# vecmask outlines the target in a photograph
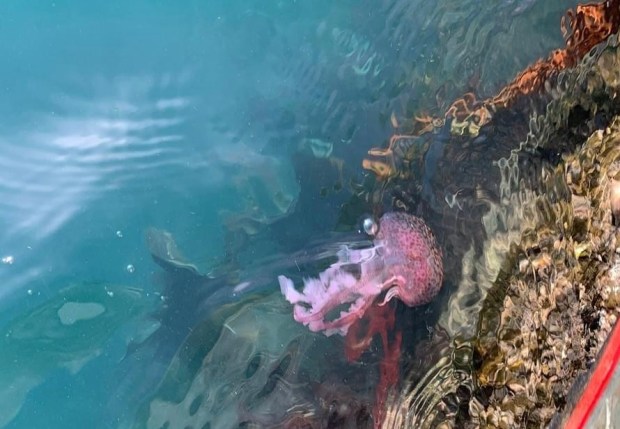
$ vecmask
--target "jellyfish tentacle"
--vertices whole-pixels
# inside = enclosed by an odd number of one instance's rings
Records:
[[[389,302],[394,297],[400,298],[400,291],[406,284],[406,280],[401,276],[393,276],[382,284],[382,289],[387,287],[392,286],[387,292],[383,301],[378,305],[382,306]]]

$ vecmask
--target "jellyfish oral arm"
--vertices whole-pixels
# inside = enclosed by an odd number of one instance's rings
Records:
[[[298,314],[297,307],[295,309],[294,316],[296,321],[306,324],[311,331],[316,332],[323,332],[325,336],[330,336],[334,334],[345,336],[351,326],[358,320],[363,317],[372,303],[372,300],[367,300],[360,296],[356,301],[352,303],[347,311],[342,311],[337,319],[329,321],[323,319],[325,318],[313,316],[310,319],[303,314]]]
[[[360,281],[351,274],[340,269],[339,264],[335,264],[315,278],[305,279],[303,292],[296,291],[292,280],[284,276],[278,276],[281,290],[287,301],[294,305],[294,317],[296,321],[302,323],[315,332],[322,331],[329,336],[336,333],[346,335],[348,329],[355,321],[363,316],[365,312],[382,290],[382,286],[372,282]],[[334,320],[324,320],[329,312],[336,310],[340,305],[345,307]]]
[[[400,290],[404,288],[406,284],[405,278],[401,276],[394,276],[389,279],[382,285],[382,289],[388,288],[388,287],[392,286],[387,292],[383,301],[378,305],[382,306],[389,302],[394,297],[400,298]]]
[[[394,297],[399,297],[399,290],[405,283],[405,279],[401,276],[395,275],[386,280],[381,282],[380,278],[363,278],[359,280],[349,273],[340,269],[338,264],[334,264],[316,278],[305,279],[303,292],[297,291],[292,280],[284,276],[278,277],[282,293],[289,302],[294,305],[294,319],[307,326],[311,331],[316,332],[322,331],[328,336],[335,334],[345,335],[351,325],[364,316],[368,309],[383,290],[389,289],[383,301],[380,305],[384,305]],[[328,312],[337,311],[338,307],[344,308],[334,320],[327,320]]]

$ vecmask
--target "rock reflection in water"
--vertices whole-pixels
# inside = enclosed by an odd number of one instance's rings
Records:
[[[201,323],[187,339],[174,359],[160,387],[143,411],[144,416],[135,428],[200,427],[226,428],[249,427],[321,428],[328,427],[359,428],[370,427],[369,401],[356,384],[363,381],[347,368],[338,347],[334,347],[334,339],[311,333],[300,325],[290,322],[290,308],[277,293],[267,298],[226,306],[219,312],[227,314],[218,335],[213,331],[216,327],[210,318]],[[207,336],[218,338],[206,352],[201,348]],[[351,376],[350,387],[343,387],[340,382],[330,383],[329,379],[340,380]]]

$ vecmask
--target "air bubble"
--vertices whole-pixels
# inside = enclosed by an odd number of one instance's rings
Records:
[[[363,228],[366,234],[373,236],[378,232],[378,226],[376,222],[371,218],[370,217],[363,220]]]
[[[116,232],[116,236],[119,238],[123,238],[123,234],[121,230],[117,230]]]
[[[10,255],[3,257],[1,260],[2,263],[8,265],[12,265],[14,262],[14,257],[11,255]]]
[[[128,264],[126,268],[127,272],[132,273],[136,272],[135,271],[135,268],[132,264]]]

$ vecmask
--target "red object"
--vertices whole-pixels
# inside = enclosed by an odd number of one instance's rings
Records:
[[[352,325],[347,334],[345,341],[345,355],[350,362],[358,360],[361,356],[370,346],[374,337],[380,335],[383,349],[383,357],[380,363],[380,378],[374,395],[376,395],[373,414],[375,428],[380,428],[383,422],[385,406],[389,390],[397,384],[399,379],[399,361],[401,353],[402,334],[395,326],[395,312],[393,304],[379,305],[376,301],[363,318]],[[391,342],[389,334],[394,330]]]
[[[597,365],[588,382],[579,400],[573,410],[565,426],[565,429],[578,429],[586,427],[587,422],[595,408],[600,402],[620,360],[620,329],[616,323]]]

